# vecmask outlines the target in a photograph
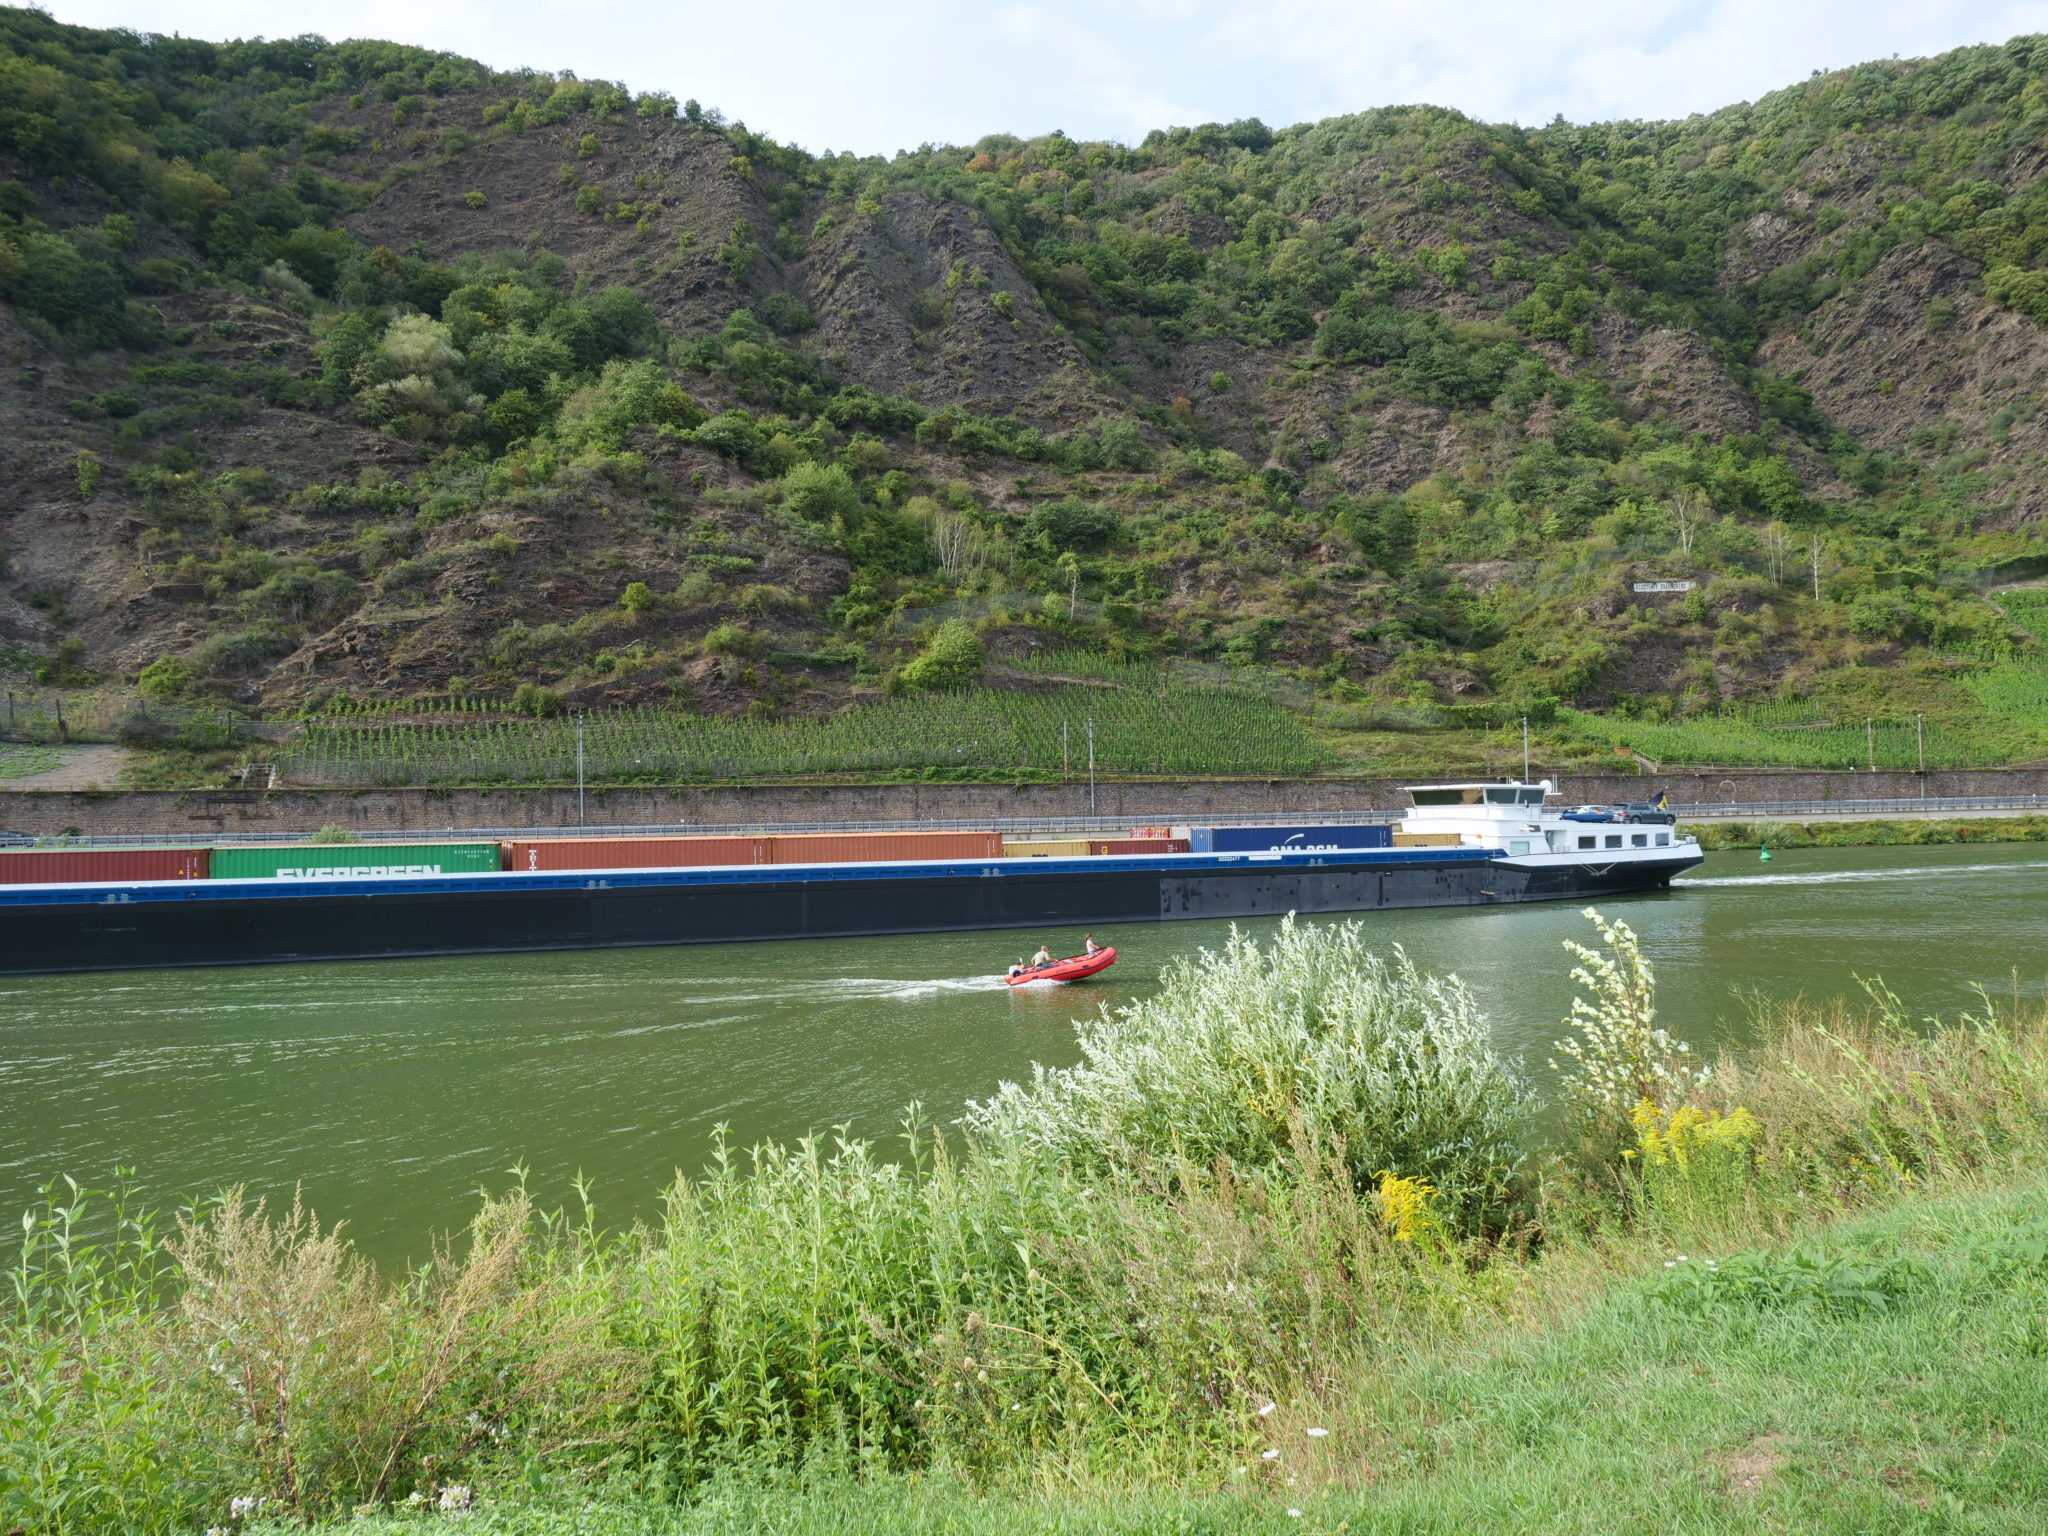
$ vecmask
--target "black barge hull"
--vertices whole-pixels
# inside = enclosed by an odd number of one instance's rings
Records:
[[[1212,919],[1590,898],[1663,888],[1700,860],[1696,853],[1605,866],[1515,867],[1479,850],[1433,849],[1287,855],[1200,855],[499,875],[324,881],[236,880],[0,888],[0,975],[897,934],[954,930],[1100,926],[1180,919]]]

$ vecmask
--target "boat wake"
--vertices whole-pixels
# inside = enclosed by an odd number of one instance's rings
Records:
[[[1904,875],[1919,877],[1949,877],[2013,871],[2048,870],[2048,860],[1960,865],[1940,865],[1862,870],[1762,874],[1747,876],[1673,879],[1673,888],[1736,887],[1768,885],[1801,885],[1835,883],[1867,883],[1893,881]]]
[[[890,988],[865,995],[889,998],[908,998],[954,992],[981,991],[1000,989],[1003,985],[1003,976],[991,975],[881,984]]]

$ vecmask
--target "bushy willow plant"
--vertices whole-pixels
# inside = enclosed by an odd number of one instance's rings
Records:
[[[1156,997],[1076,1024],[1084,1061],[1071,1068],[1036,1067],[1030,1084],[1005,1083],[992,1098],[971,1105],[964,1122],[977,1137],[1050,1153],[1077,1167],[1127,1170],[1169,1159],[1261,1169],[1286,1165],[1304,1136],[1315,1146],[1336,1147],[1360,1190],[1387,1172],[1427,1178],[1468,1225],[1505,1210],[1519,1191],[1525,1156],[1522,1137],[1532,1093],[1517,1068],[1493,1050],[1487,1021],[1458,978],[1424,976],[1397,947],[1391,962],[1367,950],[1361,925],[1298,926],[1290,915],[1268,946],[1234,929],[1226,947],[1171,966]]]

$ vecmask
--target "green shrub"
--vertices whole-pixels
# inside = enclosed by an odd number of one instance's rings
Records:
[[[848,471],[840,466],[806,462],[793,466],[781,479],[779,486],[785,510],[809,523],[833,525],[859,515],[860,496]]]
[[[778,291],[761,302],[759,310],[762,320],[778,333],[791,334],[811,330],[816,326],[816,318],[808,306],[791,294]]]
[[[216,677],[245,674],[254,670],[264,662],[290,653],[297,645],[273,626],[259,625],[243,630],[215,635],[200,645],[191,655],[191,665],[201,677]]]
[[[516,687],[510,704],[515,712],[541,718],[560,715],[565,707],[565,700],[557,693],[529,682],[522,682]]]
[[[141,669],[137,679],[138,690],[146,700],[174,700],[189,692],[198,679],[194,669],[183,657],[168,655],[156,659]]]
[[[1122,524],[1118,514],[1109,508],[1072,498],[1065,498],[1036,507],[1025,520],[1024,535],[1054,550],[1099,550],[1114,538]]]
[[[738,623],[728,621],[717,625],[706,634],[703,641],[704,650],[709,654],[741,658],[755,657],[763,653],[767,647],[767,638]]]
[[[1292,1166],[1308,1151],[1338,1155],[1361,1190],[1386,1171],[1431,1182],[1468,1226],[1501,1221],[1522,1192],[1530,1087],[1493,1049],[1487,1022],[1460,981],[1423,976],[1398,949],[1391,963],[1368,951],[1362,925],[1304,926],[1288,917],[1269,946],[1234,930],[1225,948],[1169,967],[1155,996],[1076,1025],[1083,1061],[1070,1069],[1036,1069],[1030,1084],[1005,1083],[995,1096],[971,1107],[965,1123],[978,1138],[1033,1149],[1097,1171],[1150,1169],[1165,1179],[1176,1161],[1275,1171]]]
[[[901,692],[914,693],[966,686],[980,677],[985,664],[984,647],[972,627],[963,619],[949,619],[942,624],[921,653],[904,667],[896,681]]]

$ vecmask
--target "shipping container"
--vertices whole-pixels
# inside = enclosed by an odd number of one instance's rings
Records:
[[[763,838],[756,837],[683,836],[679,837],[635,837],[509,841],[502,844],[506,871],[544,871],[639,868],[668,868],[749,865],[769,862]]]
[[[212,851],[210,874],[214,879],[339,879],[437,875],[462,872],[498,872],[503,855],[498,842],[405,845],[401,844],[329,844],[302,846],[242,846],[217,848]]]
[[[777,835],[763,839],[768,849],[767,862],[779,864],[802,863],[846,863],[985,858],[1003,856],[1003,840],[997,832],[930,831],[926,832],[838,833]]]
[[[1002,846],[1005,857],[1087,857],[1092,850],[1088,839],[1051,839],[1017,840],[1005,839]]]
[[[1393,837],[1393,847],[1456,847],[1461,845],[1461,835],[1456,833],[1424,833],[1396,832]]]
[[[180,849],[139,848],[135,849],[61,849],[0,851],[0,884],[17,884],[192,880],[207,878],[209,849]]]
[[[1194,852],[1290,852],[1354,850],[1392,847],[1391,827],[1377,823],[1364,825],[1232,827],[1190,828],[1190,845]]]
[[[1100,840],[1090,840],[1087,851],[1092,855],[1129,855],[1179,853],[1191,851],[1188,839],[1161,837]]]

